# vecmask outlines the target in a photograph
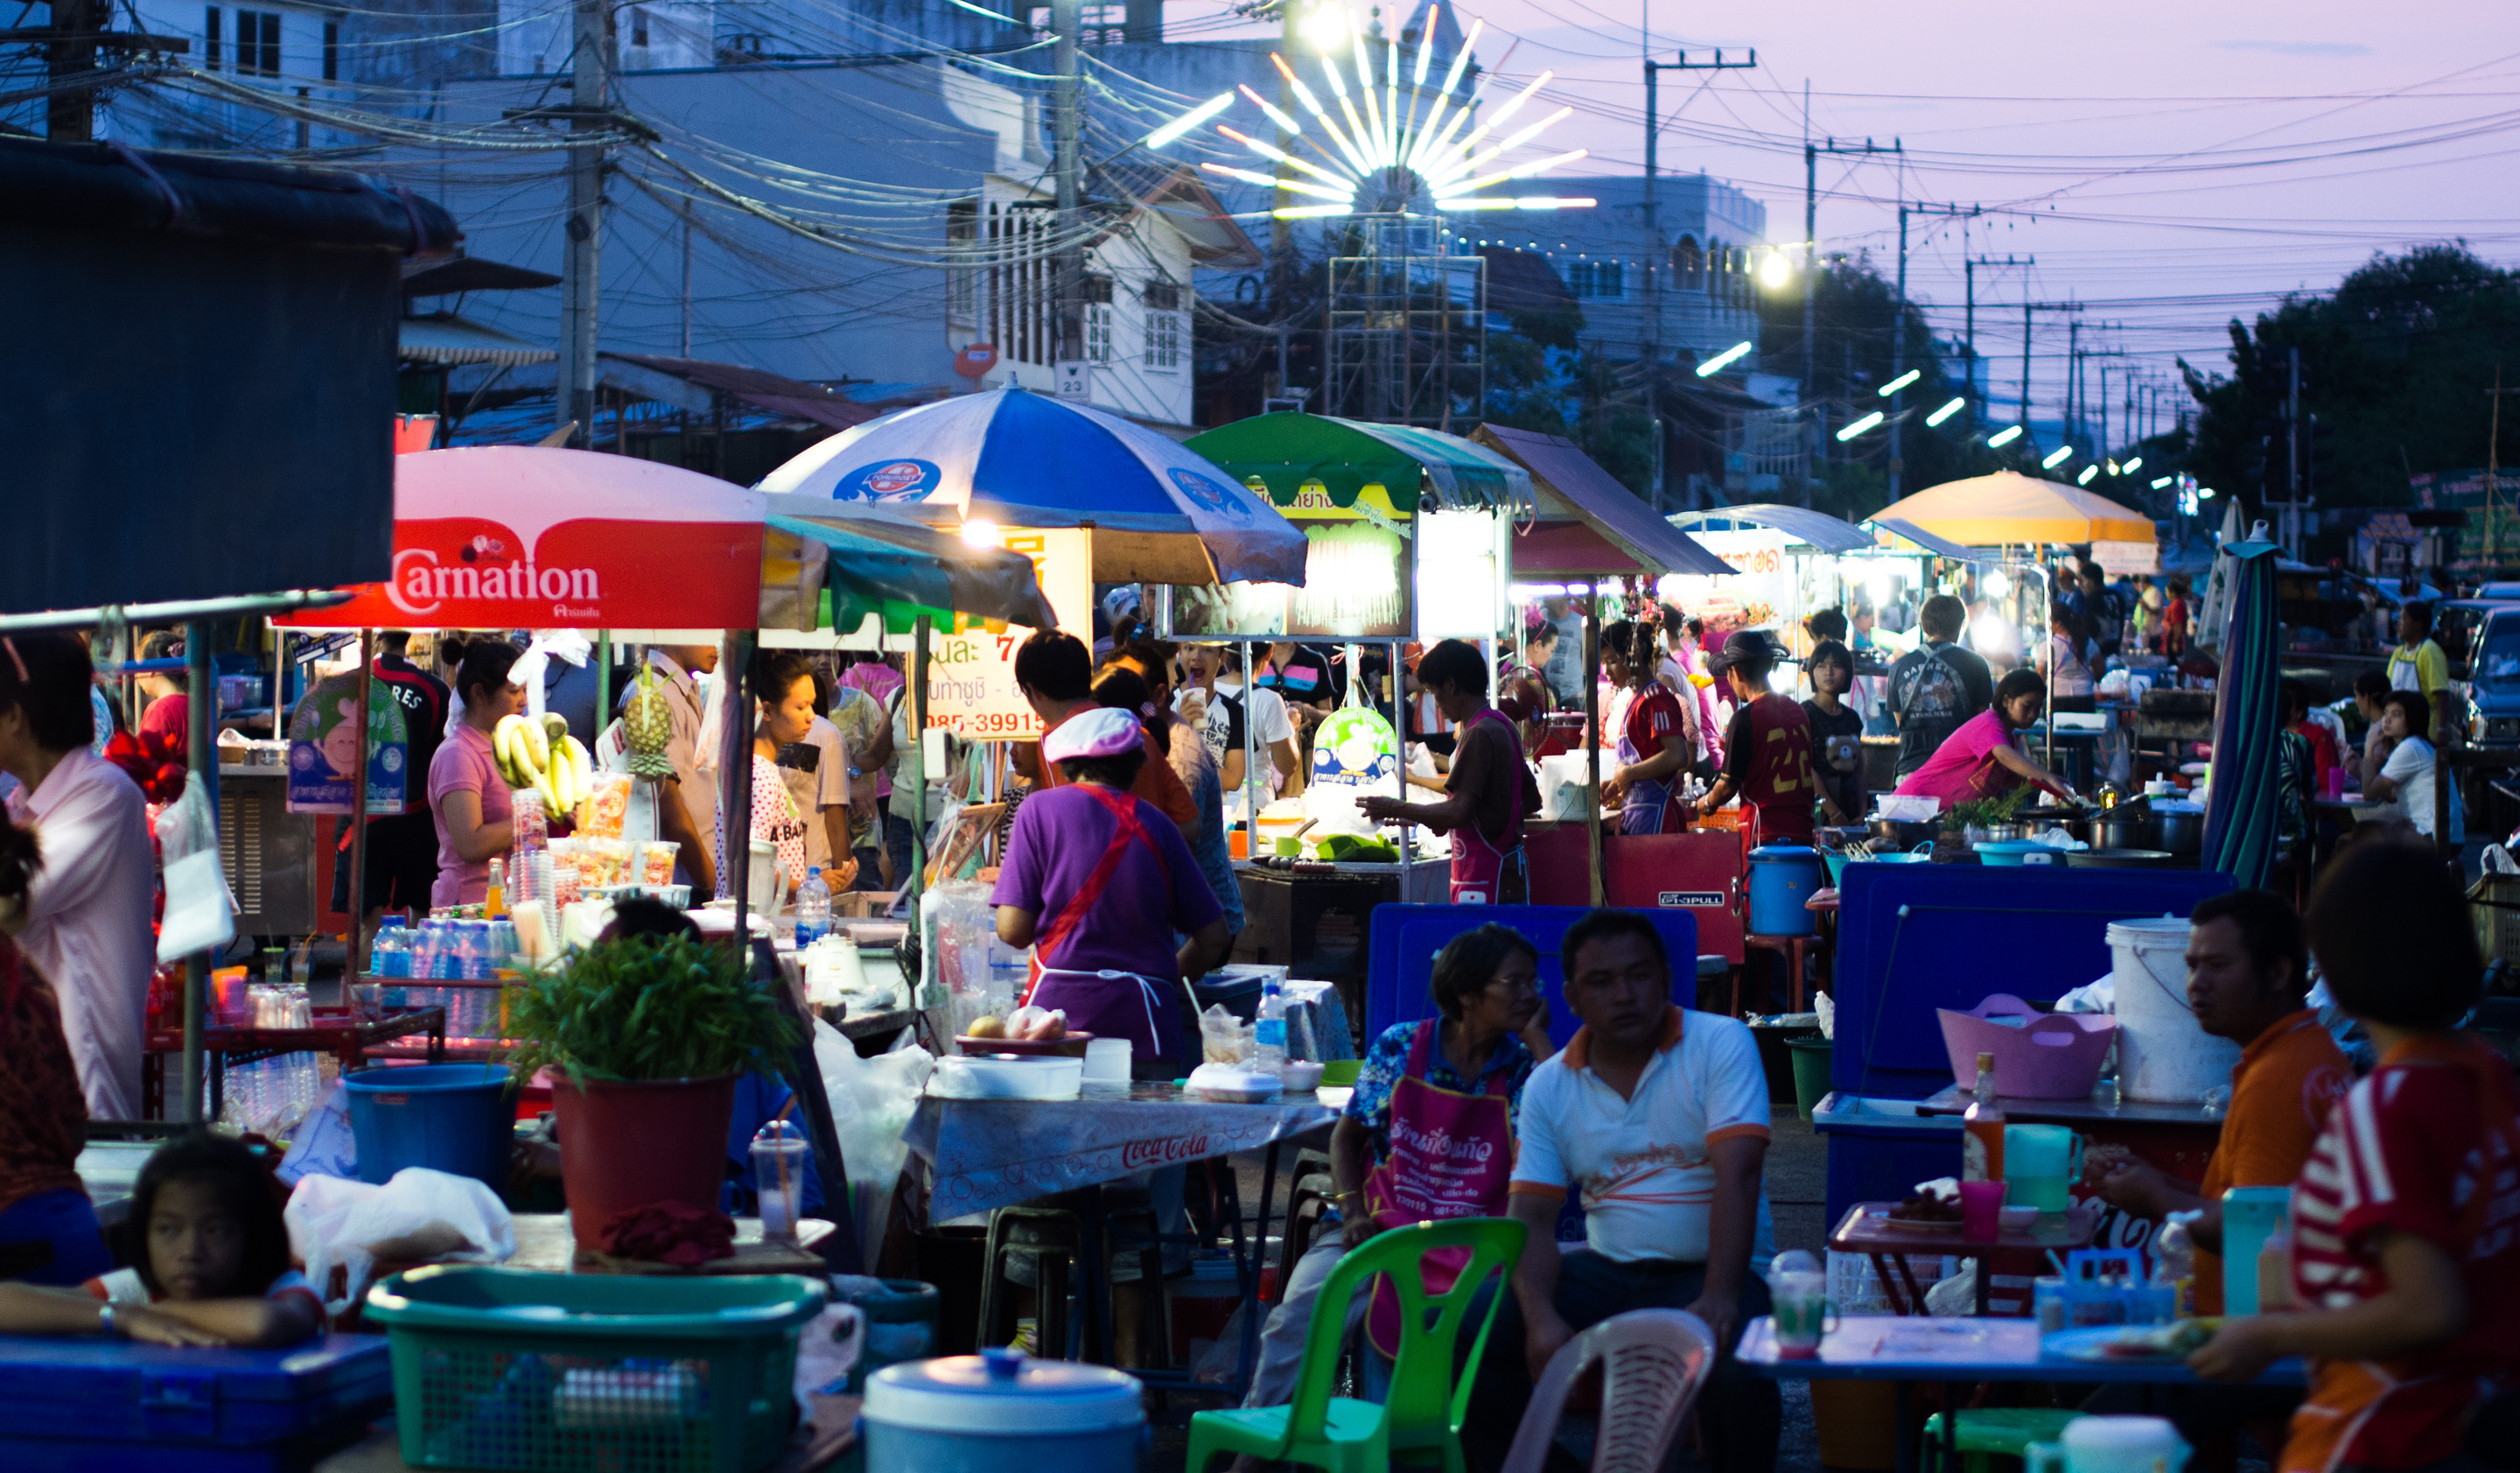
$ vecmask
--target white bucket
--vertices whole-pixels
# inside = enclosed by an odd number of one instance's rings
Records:
[[[2239,1056],[2238,1044],[2207,1035],[2197,1023],[2187,1000],[2184,951],[2191,926],[2182,918],[2113,922],[2105,930],[2113,955],[2114,1009],[2119,1025],[2119,1085],[2124,1100],[2182,1105],[2200,1101],[2209,1089],[2228,1085]]]

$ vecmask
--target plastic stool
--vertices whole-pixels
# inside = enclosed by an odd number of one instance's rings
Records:
[[[1786,1012],[1798,1013],[1804,1010],[1806,987],[1806,958],[1817,953],[1825,955],[1825,945],[1818,935],[1784,936],[1747,934],[1742,938],[1745,948],[1752,951],[1770,951],[1778,954],[1786,972]],[[1736,1011],[1740,1004],[1736,990],[1735,1005]]]
[[[1148,1346],[1162,1347],[1162,1246],[1152,1215],[1141,1209],[1111,1213],[1090,1295],[1079,1295],[1086,1227],[1080,1213],[1072,1209],[1017,1206],[992,1212],[984,1255],[979,1319],[979,1345],[1007,1345],[1014,1333],[1014,1281],[1007,1271],[1010,1261],[1020,1254],[1031,1262],[1036,1312],[1036,1356],[1045,1358],[1070,1358],[1069,1301],[1077,1297],[1076,1359],[1110,1358],[1114,1239],[1124,1231],[1133,1239],[1149,1323],[1143,1327]]]
[[[1963,1456],[1965,1473],[1988,1473],[1987,1454],[1998,1454],[2021,1458],[2030,1443],[2054,1443],[2067,1425],[2084,1415],[2076,1410],[2056,1408],[2003,1407],[1958,1410],[1953,1446]],[[1924,1456],[1919,1462],[1924,1473],[1950,1473],[1942,1468],[1944,1412],[1936,1412],[1926,1419],[1923,1440]]]

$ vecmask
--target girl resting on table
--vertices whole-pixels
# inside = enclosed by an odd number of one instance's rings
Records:
[[[172,1139],[149,1158],[133,1190],[129,1221],[142,1226],[141,1259],[135,1267],[112,1270],[68,1291],[0,1282],[0,1334],[67,1335],[100,1333],[169,1346],[277,1347],[294,1344],[324,1329],[324,1309],[302,1275],[292,1268],[288,1234],[269,1170],[251,1148],[230,1138],[203,1133]]]
[[[2309,944],[2335,1003],[2365,1026],[2380,1061],[2332,1110],[2291,1194],[2292,1292],[2299,1309],[2231,1320],[2187,1362],[2200,1377],[2245,1382],[2284,1356],[2311,1359],[2311,1394],[2291,1421],[2276,1473],[2482,1468],[2470,1453],[2498,1452],[2467,1426],[2486,1401],[2520,1379],[2520,1089],[2501,1055],[2457,1026],[2480,997],[2481,966],[2467,905],[2429,846],[2379,836],[2345,846],[2318,883],[2308,914]]]
[[[2045,679],[2034,669],[2010,670],[1997,685],[1993,707],[1959,725],[1922,765],[1897,785],[1899,795],[1926,795],[1940,799],[1947,809],[1958,804],[2002,796],[2025,780],[2072,802],[2075,797],[2068,783],[2032,761],[2017,745],[2020,732],[2038,723],[2046,703]]]
[[[1066,1012],[1068,1031],[1131,1040],[1136,1077],[1169,1081],[1183,1076],[1194,1061],[1186,1045],[1186,978],[1201,975],[1224,956],[1228,938],[1220,907],[1175,823],[1130,791],[1148,755],[1139,715],[1131,711],[1098,708],[1071,714],[1042,739],[1041,758],[1063,774],[1065,785],[1034,791],[1017,810],[993,897],[998,938],[1012,947],[1035,947],[1027,1003]]]

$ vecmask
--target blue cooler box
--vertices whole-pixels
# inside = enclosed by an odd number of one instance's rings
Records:
[[[273,1473],[308,1467],[318,1457],[355,1439],[371,1421],[392,1410],[393,1392],[386,1339],[381,1336],[332,1335],[293,1348],[269,1350],[169,1348],[113,1339],[0,1336],[0,1467],[16,1473]]]

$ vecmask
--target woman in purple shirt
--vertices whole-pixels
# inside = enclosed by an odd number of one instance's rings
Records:
[[[1034,946],[1029,1003],[1065,1012],[1070,1031],[1131,1039],[1136,1076],[1170,1081],[1186,1070],[1184,977],[1200,975],[1225,954],[1229,937],[1218,905],[1177,826],[1129,791],[1147,755],[1136,713],[1104,708],[1073,715],[1044,738],[1041,755],[1066,775],[1069,785],[1033,792],[1018,809],[994,894],[999,938],[1012,947]]]

